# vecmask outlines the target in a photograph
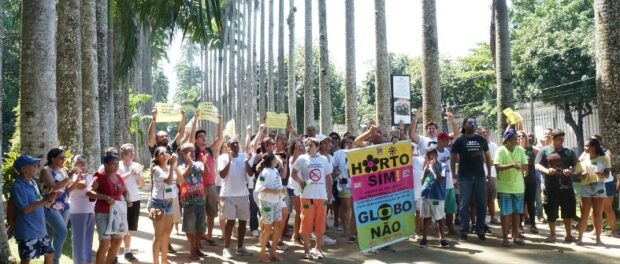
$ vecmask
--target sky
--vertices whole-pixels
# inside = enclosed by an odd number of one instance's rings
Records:
[[[452,57],[464,56],[479,43],[489,41],[490,14],[490,0],[436,0],[438,40],[440,54]],[[388,52],[408,55],[412,57],[420,56],[422,52],[422,33],[421,0],[385,0],[386,16],[386,31]],[[371,64],[374,60],[375,53],[374,14],[374,0],[356,0],[355,5],[356,81],[359,86],[367,71],[372,70]],[[330,54],[330,58],[336,66],[337,71],[344,74],[345,62],[345,0],[326,0],[328,49]],[[181,46],[183,42],[180,34],[176,34],[168,50],[169,61],[163,64],[164,71],[170,82],[169,100],[173,97],[177,83],[174,67],[181,59]],[[294,0],[297,11],[295,15],[295,32],[297,45],[303,45],[304,39],[304,0]],[[313,1],[312,15],[313,19],[313,45],[318,45],[318,1]],[[277,56],[278,0],[274,0],[274,55]],[[288,27],[285,23],[285,53],[288,53]],[[288,14],[289,1],[285,0],[285,20]],[[266,20],[268,20],[268,12],[266,12]],[[266,27],[265,33],[269,33]]]

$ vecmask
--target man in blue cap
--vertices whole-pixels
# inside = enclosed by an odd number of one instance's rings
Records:
[[[22,263],[30,263],[30,259],[37,259],[39,256],[44,255],[44,263],[53,263],[54,249],[46,231],[45,216],[43,206],[48,203],[54,200],[57,196],[57,192],[49,192],[41,196],[37,185],[33,178],[38,172],[38,167],[40,160],[27,155],[22,155],[16,159],[13,165],[19,174],[11,188],[11,198],[15,212],[16,220],[14,235],[17,242],[19,255]]]

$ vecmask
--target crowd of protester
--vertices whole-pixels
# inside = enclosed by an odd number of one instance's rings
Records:
[[[424,136],[416,133],[420,110],[414,114],[408,133],[402,123],[389,130],[370,125],[360,134],[331,132],[327,135],[320,134],[315,127],[309,125],[301,135],[290,125],[280,134],[271,132],[262,124],[254,136],[249,126],[246,139],[224,137],[221,119],[210,143],[206,132],[193,121],[188,131],[182,119],[176,137],[169,142],[167,132],[156,131],[157,113],[154,109],[147,137],[152,159],[150,165],[134,162],[134,146],[128,143],[117,148],[107,148],[102,158],[103,165],[94,172],[88,172],[88,160],[82,155],[74,155],[70,168],[65,168],[66,151],[60,148],[50,149],[44,166],[39,170],[40,160],[24,154],[12,164],[19,173],[11,188],[12,205],[15,209],[16,221],[14,233],[22,263],[45,256],[45,263],[58,263],[70,228],[74,263],[115,263],[121,247],[126,261],[137,262],[131,242],[132,234],[139,230],[141,202],[140,191],[148,192],[146,209],[153,226],[152,251],[152,264],[167,263],[168,254],[177,253],[170,243],[170,236],[175,224],[180,224],[187,239],[187,255],[190,260],[200,260],[208,254],[201,250],[201,241],[213,246],[217,245],[213,230],[216,216],[222,231],[223,248],[220,256],[229,259],[257,254],[262,263],[283,260],[279,252],[286,251],[290,244],[302,245],[305,259],[324,259],[323,246],[337,243],[336,239],[326,235],[326,228],[334,228],[350,245],[357,241],[350,177],[347,166],[346,151],[371,145],[407,140],[411,140],[415,183],[416,222],[415,233],[409,238],[423,248],[428,246],[430,235],[437,234],[439,247],[450,247],[449,235],[467,241],[471,232],[484,241],[490,230],[489,225],[501,225],[501,246],[524,245],[524,224],[533,235],[538,233],[537,224],[546,223],[550,226],[547,242],[556,242],[558,235],[555,220],[562,218],[564,226],[564,241],[582,244],[591,211],[597,247],[601,245],[603,213],[611,229],[611,236],[618,237],[612,203],[620,184],[610,172],[611,151],[604,148],[601,136],[595,135],[585,141],[584,152],[579,156],[571,149],[564,146],[565,133],[558,129],[546,129],[544,138],[538,141],[533,133],[511,126],[504,130],[499,146],[490,141],[489,130],[478,125],[475,118],[464,118],[460,127],[451,113],[445,115],[452,132],[442,131],[436,121],[424,124]],[[260,239],[260,252],[252,252],[245,247],[246,233]],[[95,229],[99,241],[95,256],[91,254]],[[578,220],[577,239],[573,237],[572,220]],[[496,217],[495,203],[499,205],[499,222]],[[577,203],[581,209],[581,219],[577,215]],[[143,175],[149,176],[147,189]],[[394,251],[390,245],[383,250]],[[332,213],[333,223],[327,220]]]

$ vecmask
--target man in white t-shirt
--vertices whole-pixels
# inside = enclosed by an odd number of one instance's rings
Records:
[[[415,113],[414,119],[412,123],[411,127],[409,131],[409,136],[413,143],[415,143],[418,147],[418,152],[419,156],[423,157],[426,153],[426,149],[430,147],[436,148],[437,143],[437,139],[436,134],[437,136],[438,126],[436,122],[430,121],[425,125],[425,136],[419,135],[416,133],[417,127],[417,122],[421,116],[422,112],[420,107]]]
[[[315,259],[323,259],[324,256],[321,250],[321,245],[323,241],[323,236],[325,232],[326,218],[325,204],[327,200],[333,199],[332,188],[332,181],[331,176],[333,169],[332,165],[323,157],[319,153],[319,141],[314,138],[305,138],[304,143],[307,154],[300,155],[293,165],[292,178],[301,185],[301,217],[302,221],[301,226],[301,234],[303,238],[305,257]],[[310,236],[313,230],[317,238],[315,247],[310,251],[309,246]]]
[[[491,166],[491,176],[487,182],[486,187],[486,202],[488,210],[490,217],[490,224],[495,225],[499,225],[500,223],[495,216],[495,200],[497,196],[496,183],[497,185],[497,174],[495,166]],[[482,136],[486,139],[488,143],[489,151],[491,157],[495,157],[496,152],[498,148],[497,144],[490,141],[490,131],[484,127],[480,127],[481,132]],[[487,170],[485,165],[485,174],[487,174]]]
[[[250,204],[248,196],[249,192],[247,186],[248,183],[247,176],[251,174],[251,170],[246,164],[245,155],[239,153],[239,143],[237,139],[232,139],[228,141],[228,154],[219,156],[217,162],[217,170],[219,175],[222,179],[222,186],[220,194],[221,200],[221,215],[226,221],[226,225],[224,231],[224,242],[223,257],[227,259],[233,258],[232,252],[230,248],[230,243],[232,230],[235,224],[235,220],[239,221],[237,232],[238,246],[235,254],[242,256],[251,256],[252,254],[243,245],[246,229],[246,224],[250,216]]]

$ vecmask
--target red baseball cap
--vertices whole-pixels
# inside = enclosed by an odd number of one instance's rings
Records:
[[[440,140],[444,140],[449,141],[451,139],[449,135],[445,132],[441,131],[443,132],[441,132],[437,135],[437,139],[438,141]]]

